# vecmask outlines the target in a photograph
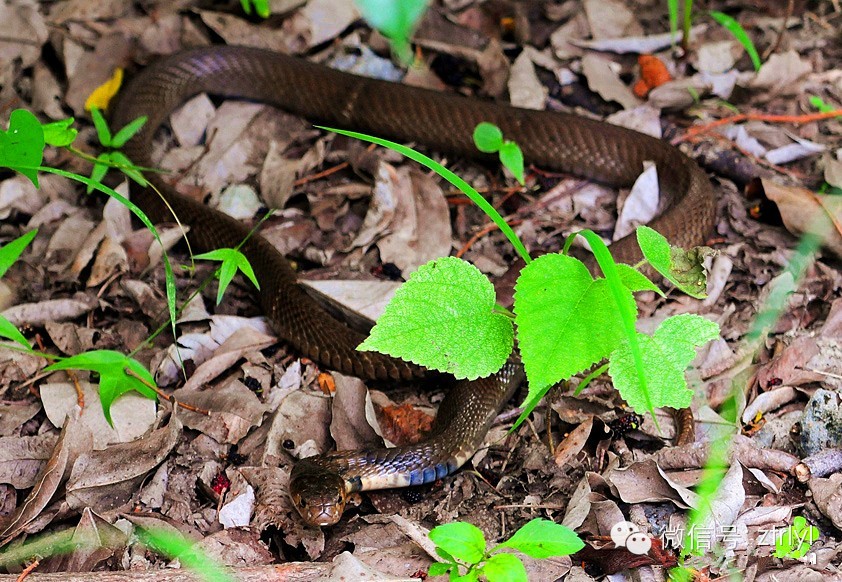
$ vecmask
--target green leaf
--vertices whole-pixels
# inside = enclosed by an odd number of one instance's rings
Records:
[[[487,376],[499,370],[511,353],[513,344],[513,331],[510,318],[495,312],[495,294],[493,286],[475,266],[455,257],[443,257],[421,266],[397,291],[372,330],[370,335],[357,349],[364,351],[377,351],[437,370],[450,373],[459,378],[474,379]]]
[[[66,358],[47,367],[44,371],[66,370],[71,369],[92,371],[98,373],[100,377],[99,391],[104,414],[109,424],[113,425],[110,413],[111,404],[121,395],[134,390],[146,397],[155,400],[157,396],[154,390],[148,387],[156,385],[154,379],[147,369],[139,362],[119,352],[108,350],[95,350]],[[127,369],[131,370],[134,375],[126,374]],[[143,382],[138,378],[145,380],[148,385]]]
[[[508,553],[499,553],[492,556],[485,562],[481,568],[481,573],[486,577],[489,582],[528,582],[527,572],[521,560],[516,555]]]
[[[141,116],[130,122],[117,132],[111,141],[111,147],[116,148],[122,148],[128,140],[132,138],[143,126],[147,120],[147,116]]]
[[[112,135],[107,123],[99,108],[95,106],[91,108],[92,119],[101,145],[105,147],[112,147]]]
[[[38,187],[37,172],[36,167],[40,166],[43,158],[43,152],[45,144],[42,126],[33,113],[23,109],[16,109],[10,115],[8,131],[0,131],[0,167],[6,167],[19,172],[31,180],[34,185]]]
[[[241,5],[244,11],[247,15],[251,15],[253,6],[257,15],[264,19],[270,17],[270,9],[269,0],[241,0]]]
[[[147,181],[143,176],[140,169],[132,163],[130,159],[126,155],[119,151],[110,152],[110,158],[114,164],[118,165],[121,172],[140,185],[144,187],[148,185]]]
[[[260,289],[259,283],[247,258],[239,250],[228,248],[224,248],[193,256],[197,260],[214,260],[222,263],[218,272],[219,282],[220,280],[217,297],[217,306],[221,301],[223,296],[238,269],[253,283],[258,290]]]
[[[111,163],[111,152],[101,153],[97,158],[98,161],[93,166],[90,178],[93,182],[101,183],[109,168]],[[95,188],[92,184],[88,184],[86,188],[86,193],[88,194],[92,193]]]
[[[407,62],[411,57],[409,42],[411,36],[427,8],[430,0],[356,0],[356,5],[365,20],[393,43],[393,48],[403,62]]]
[[[710,11],[709,13],[713,19],[731,33],[744,48],[752,61],[755,71],[758,71],[761,67],[761,60],[752,40],[743,27],[732,17],[722,12],[716,11]]]
[[[671,247],[666,238],[652,228],[645,226],[639,226],[636,232],[638,243],[645,257],[656,270],[682,291],[695,298],[702,299],[706,297],[706,290],[707,282],[703,265],[704,258],[715,251],[706,247],[699,247],[686,251],[678,247]]]
[[[543,389],[586,369],[606,357],[618,346],[623,335],[623,324],[616,314],[615,299],[605,279],[593,279],[583,263],[574,258],[558,254],[547,254],[535,260],[523,269],[515,286],[514,307],[520,351],[529,382],[530,397],[537,391]],[[636,306],[631,292],[626,288],[622,299],[635,314]]]
[[[526,569],[520,559],[513,554],[503,552],[492,556],[484,563],[480,569],[480,573],[484,575],[489,582],[527,582]]]
[[[523,186],[525,182],[524,169],[524,161],[523,154],[520,148],[515,142],[506,140],[500,149],[499,154],[501,162],[506,168],[510,170],[519,183]]]
[[[660,296],[665,297],[664,293],[660,288],[641,272],[631,266],[621,263],[617,263],[616,266],[618,274],[624,286],[633,292],[644,291],[653,291],[659,294]]]
[[[648,397],[640,390],[639,378],[627,342],[623,341],[611,355],[609,371],[615,386],[631,408],[638,412],[649,411],[649,406],[681,408],[689,406],[694,392],[688,389],[684,374],[687,367],[696,356],[695,348],[719,337],[719,326],[715,323],[695,314],[682,314],[665,319],[652,336],[637,333],[643,361],[643,371],[648,387]]]
[[[65,119],[42,125],[42,129],[44,134],[45,144],[56,147],[65,147],[72,144],[78,134],[78,130],[70,127],[74,122],[74,118]]]
[[[456,558],[470,564],[476,564],[482,560],[485,554],[486,544],[484,536],[481,530],[472,524],[464,522],[454,522],[434,527],[429,534],[430,540]]]
[[[16,342],[21,345],[28,351],[31,347],[26,339],[14,325],[0,314],[0,337],[6,338]]]
[[[38,230],[34,229],[9,242],[0,248],[0,277],[4,276],[7,271],[10,267],[19,257],[24,250],[34,238],[37,234]]]
[[[430,565],[428,572],[428,576],[432,577],[437,576],[441,576],[447,574],[454,566],[454,564],[447,563],[441,562],[435,562]]]
[[[536,518],[524,525],[508,540],[502,543],[497,547],[506,547],[514,549],[534,558],[541,559],[560,556],[570,555],[579,551],[584,547],[584,543],[574,531],[564,526],[542,518]]]
[[[494,153],[498,152],[503,144],[503,134],[499,127],[489,122],[481,122],[475,128],[473,134],[473,140],[478,150],[484,153]]]

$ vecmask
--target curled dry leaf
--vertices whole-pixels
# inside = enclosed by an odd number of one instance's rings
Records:
[[[187,410],[180,414],[186,427],[203,432],[220,443],[237,444],[252,428],[261,424],[263,415],[267,410],[256,395],[237,378],[232,378],[229,382],[212,390],[201,390],[182,388],[174,391],[172,395],[176,400],[210,413],[208,415]]]
[[[842,223],[842,197],[817,194],[809,190],[800,187],[780,185],[770,180],[762,179],[762,184],[767,197],[777,204],[784,224],[789,231],[798,236],[808,232],[819,232],[824,238],[823,247],[842,259],[842,232],[839,227]]]
[[[16,326],[27,324],[35,326],[43,326],[48,322],[65,321],[75,319],[98,307],[99,303],[96,297],[82,293],[76,293],[73,298],[49,300],[33,303],[19,304],[1,312],[3,316]]]

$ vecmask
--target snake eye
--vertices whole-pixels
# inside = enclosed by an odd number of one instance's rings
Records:
[[[299,498],[298,504],[300,508],[304,509],[307,507],[307,503],[306,500],[302,497],[303,498]]]

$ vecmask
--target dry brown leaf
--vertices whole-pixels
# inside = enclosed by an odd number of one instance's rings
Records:
[[[256,356],[262,349],[271,345],[277,341],[275,337],[260,332],[247,323],[246,318],[236,318],[240,320],[237,324],[241,326],[227,336],[223,343],[215,350],[213,356],[200,364],[182,388],[185,391],[197,390],[223,373],[243,357]],[[216,328],[212,328],[210,339],[216,341],[213,333]]]
[[[73,550],[65,554],[60,553],[45,560],[39,564],[39,572],[92,572],[105,561],[121,554],[128,543],[128,537],[124,532],[101,517],[89,508],[84,508],[78,523],[72,531],[71,541]]]
[[[23,425],[40,411],[41,407],[40,403],[36,400],[27,401],[25,400],[18,400],[16,401],[4,401],[0,402],[0,436],[7,436],[19,430]]]
[[[182,433],[182,423],[173,413],[167,426],[154,431],[143,438],[130,442],[113,445],[103,450],[82,454],[74,462],[66,487],[66,498],[68,505],[72,508],[90,507],[95,510],[106,511],[113,509],[127,502],[136,492],[138,487],[145,477],[161,463],[178,443]]]
[[[263,415],[267,410],[266,406],[260,402],[259,398],[238,379],[233,378],[222,386],[209,390],[198,390],[185,387],[174,391],[172,396],[178,401],[209,412],[210,416],[186,410],[181,415],[184,425],[209,436],[221,443],[236,444],[248,433],[250,429],[261,424]]]
[[[154,426],[156,420],[157,406],[155,401],[135,392],[129,392],[114,401],[110,409],[112,418],[113,426],[109,424],[105,418],[99,396],[99,386],[88,382],[78,382],[83,392],[85,405],[79,416],[79,422],[83,423],[91,433],[93,440],[93,450],[101,450],[113,443],[129,442],[142,437]],[[47,417],[54,426],[63,426],[67,418],[78,408],[78,396],[75,384],[68,382],[43,383],[40,388],[41,397]]]
[[[40,471],[53,452],[58,438],[55,433],[46,433],[41,435],[20,437],[0,437],[0,483],[7,483],[20,490],[27,489],[33,486]]]
[[[81,316],[98,307],[99,303],[95,297],[82,293],[76,293],[73,298],[49,300],[36,303],[19,304],[3,311],[2,315],[12,323],[17,326],[28,324],[35,326],[42,326],[49,322],[72,320]]]
[[[762,184],[767,197],[777,204],[782,219],[787,229],[798,237],[808,231],[821,233],[824,237],[823,246],[832,252],[838,257],[842,258],[842,233],[839,229],[842,222],[842,197],[817,194],[809,190],[800,187],[780,185],[770,180],[762,179]]]
[[[277,33],[273,28],[249,23],[238,15],[207,10],[195,9],[204,24],[223,39],[228,44],[262,48],[284,53],[297,52],[288,40],[286,35]]]
[[[812,71],[812,65],[809,60],[802,59],[796,50],[790,50],[786,52],[772,54],[761,67],[757,74],[749,84],[751,88],[766,90],[767,99],[772,96],[781,95],[791,95],[800,90],[801,86],[797,81]]]
[[[824,516],[830,519],[837,529],[842,530],[842,473],[837,473],[827,478],[817,478],[811,479],[808,483],[811,492],[815,503]]]
[[[86,427],[75,419],[69,419],[64,426],[50,458],[36,478],[34,486],[25,500],[19,504],[13,516],[0,533],[0,548],[26,530],[28,525],[37,520],[65,480],[65,477],[79,456],[91,449],[91,436]]]
[[[216,115],[216,109],[207,94],[203,93],[186,102],[170,115],[171,126],[180,147],[184,147],[200,145],[206,129],[210,121]]]
[[[218,563],[230,566],[238,567],[273,563],[275,558],[261,539],[261,532],[254,529],[235,528],[217,532],[205,537],[196,543],[194,547],[202,552],[204,556],[213,559]]]
[[[508,88],[511,105],[528,109],[543,110],[546,102],[548,91],[540,81],[537,76],[533,62],[530,58],[528,52],[523,51],[515,60],[510,69],[510,74],[508,82]]]
[[[606,474],[606,478],[617,490],[620,498],[627,503],[671,501],[682,509],[687,509],[696,505],[697,497],[695,493],[671,480],[651,458],[620,469],[612,469]]]
[[[335,394],[332,401],[331,414],[330,432],[338,450],[351,450],[382,445],[382,440],[371,426],[366,417],[366,407],[369,400],[368,391],[364,383],[360,379],[333,372],[333,376],[335,383]]]
[[[642,35],[643,29],[633,13],[626,3],[619,0],[584,0],[583,6],[594,40]]]
[[[375,184],[375,193],[380,187],[393,189],[391,194],[395,204],[393,219],[388,226],[390,232],[381,237],[377,244],[382,262],[395,264],[403,273],[409,273],[431,260],[450,254],[452,236],[448,204],[442,190],[433,178],[411,166],[402,166],[397,171],[394,182]]]
[[[32,215],[44,207],[46,200],[43,193],[36,188],[29,179],[20,174],[0,182],[0,219],[5,220],[14,212],[19,212]]]
[[[582,71],[591,89],[607,101],[615,101],[627,109],[631,109],[640,105],[641,101],[635,96],[631,90],[620,78],[617,72],[613,69],[611,61],[601,56],[589,52],[582,59]]]

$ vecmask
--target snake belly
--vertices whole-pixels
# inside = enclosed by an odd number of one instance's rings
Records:
[[[684,247],[700,244],[713,225],[715,206],[710,182],[697,164],[666,143],[631,130],[569,114],[529,110],[343,73],[314,63],[265,50],[245,47],[213,46],[180,52],[146,67],[121,91],[111,119],[117,128],[142,115],[149,117],[145,127],[122,149],[135,164],[152,167],[152,136],[176,107],[198,93],[263,102],[316,121],[397,140],[418,142],[437,150],[470,157],[478,156],[471,137],[475,126],[482,121],[493,123],[520,145],[527,161],[548,169],[570,173],[617,187],[630,186],[643,168],[644,161],[653,161],[658,168],[661,197],[660,214],[649,224],[673,242]],[[283,256],[268,242],[235,219],[180,194],[157,174],[148,178],[166,197],[166,204],[152,189],[132,187],[132,199],[153,221],[172,221],[173,212],[191,228],[188,237],[194,249],[202,251],[235,246],[248,239],[241,249],[250,262],[260,283],[259,302],[278,335],[297,351],[324,366],[362,379],[405,380],[430,376],[422,367],[375,352],[356,351],[365,337],[328,313],[297,284],[295,272]],[[508,364],[497,374],[483,380],[456,382],[440,405],[432,436],[412,447],[332,453],[298,461],[291,476],[290,495],[305,521],[313,525],[330,525],[339,519],[349,492],[417,484],[450,474],[472,456],[486,434],[489,424],[509,397],[521,374],[516,364]],[[610,246],[616,260],[633,263],[641,257],[634,239],[626,237]]]

